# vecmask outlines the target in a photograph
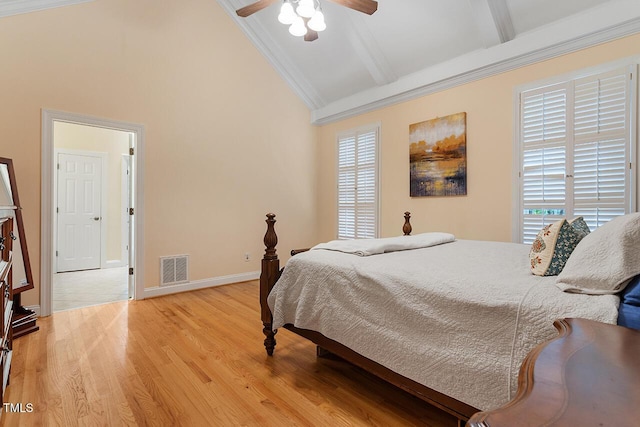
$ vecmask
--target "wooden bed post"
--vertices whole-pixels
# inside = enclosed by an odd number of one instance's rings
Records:
[[[406,236],[410,235],[412,231],[412,227],[410,223],[410,219],[411,215],[408,211],[404,213],[405,222],[402,229],[405,236]]]
[[[267,298],[271,290],[279,277],[279,261],[276,250],[276,246],[278,241],[274,226],[276,221],[274,213],[269,213],[266,220],[267,226],[267,230],[263,240],[266,247],[261,266],[260,287],[261,319],[263,323],[263,332],[265,336],[264,344],[268,355],[272,356],[276,343],[275,336],[276,332],[272,328],[272,314],[267,302]]]
[[[332,354],[347,361],[384,380],[399,387],[420,399],[453,415],[458,418],[458,427],[463,427],[465,420],[478,411],[478,409],[431,389],[397,373],[360,354],[340,343],[326,337],[320,333],[312,330],[299,328],[289,322],[281,327],[311,341],[316,344],[318,357],[326,357]],[[260,280],[260,293],[261,317],[263,324],[263,332],[265,336],[264,344],[268,355],[272,357],[276,344],[275,337],[277,330],[273,330],[273,316],[267,302],[268,296],[281,274],[276,248],[278,241],[274,226],[276,222],[275,214],[270,213],[266,215],[267,230],[264,237],[265,251],[262,261]],[[411,235],[410,212],[405,212],[404,216],[405,220],[402,230],[405,235]],[[291,256],[304,252],[310,249],[296,249],[291,251]]]

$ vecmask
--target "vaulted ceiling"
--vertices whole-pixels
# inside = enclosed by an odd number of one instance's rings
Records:
[[[378,0],[378,11],[369,16],[325,0],[320,0],[327,25],[316,41],[308,42],[289,34],[288,27],[278,22],[280,1],[246,18],[237,17],[235,10],[250,4],[255,0],[217,0],[224,8],[312,111],[312,122],[320,124],[340,119],[548,58],[634,33],[640,32],[640,0]]]
[[[326,123],[420,96],[593,45],[640,32],[640,0],[378,0],[378,9],[371,17],[326,0],[320,0],[328,28],[314,42],[306,42],[289,34],[287,26],[280,24],[277,19],[280,7],[280,1],[246,18],[237,17],[235,10],[250,4],[255,0],[216,0],[222,6],[310,109],[313,123]],[[88,0],[0,0],[0,17],[20,13],[92,1]]]

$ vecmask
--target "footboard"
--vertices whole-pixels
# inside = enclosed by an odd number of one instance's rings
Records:
[[[264,344],[268,355],[272,355],[276,344],[275,335],[277,331],[274,331],[272,327],[272,314],[267,302],[267,298],[273,287],[279,278],[281,272],[276,249],[278,238],[275,231],[276,215],[269,212],[266,216],[267,230],[264,237],[265,251],[262,261],[260,280],[260,294],[261,318],[263,325],[263,332],[265,336]],[[411,234],[412,228],[410,221],[410,212],[404,212],[403,234],[407,236]],[[310,250],[306,249],[291,250],[291,256]]]
[[[286,324],[285,328],[313,342],[318,346],[334,354],[374,375],[451,414],[457,417],[459,421],[458,425],[462,426],[467,419],[479,410],[469,405],[429,388],[399,374],[363,356],[343,345],[326,337],[318,332],[298,328],[291,324]],[[272,357],[276,344],[275,335],[277,331],[272,330],[273,317],[267,302],[267,298],[280,276],[281,272],[276,247],[278,240],[275,230],[275,214],[269,213],[266,220],[267,230],[264,239],[266,249],[262,262],[262,267],[260,279],[260,293],[261,317],[263,324],[263,332],[265,336],[264,344],[268,355]],[[410,235],[412,228],[410,222],[410,212],[405,212],[403,229],[404,235]],[[291,251],[292,257],[309,249],[299,249]]]

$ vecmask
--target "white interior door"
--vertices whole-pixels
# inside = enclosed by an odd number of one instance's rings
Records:
[[[102,158],[98,156],[58,153],[57,205],[57,272],[93,269],[100,268],[101,256],[101,222]]]

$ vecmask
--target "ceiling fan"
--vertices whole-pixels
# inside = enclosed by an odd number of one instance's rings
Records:
[[[320,0],[283,0],[282,7],[278,19],[282,24],[290,25],[289,32],[295,36],[304,36],[304,41],[315,41],[318,37],[318,32],[324,30],[326,27],[320,5]],[[327,0],[366,14],[371,15],[377,10],[378,2],[373,0]],[[280,0],[259,0],[249,5],[241,8],[236,11],[237,15],[241,17],[247,17],[275,3]]]

